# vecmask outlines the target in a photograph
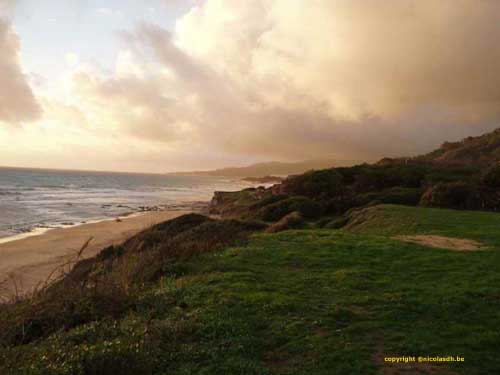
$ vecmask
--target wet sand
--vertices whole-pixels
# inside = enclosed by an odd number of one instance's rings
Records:
[[[25,294],[45,282],[55,269],[72,260],[87,241],[92,238],[88,246],[84,251],[80,259],[93,257],[105,247],[115,244],[120,244],[135,234],[155,224],[189,213],[189,211],[161,211],[159,212],[150,212],[136,216],[121,219],[121,221],[113,220],[81,225],[73,227],[53,229],[39,235],[0,244],[0,294],[5,295]]]

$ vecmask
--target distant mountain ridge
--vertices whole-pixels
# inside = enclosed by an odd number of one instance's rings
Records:
[[[278,176],[284,176],[300,174],[313,169],[325,169],[333,167],[346,166],[355,164],[361,162],[358,161],[323,159],[317,160],[310,160],[299,162],[269,162],[259,163],[243,167],[231,167],[205,171],[177,172],[170,174],[181,175],[195,175],[210,176],[233,177],[249,177]]]
[[[488,133],[474,137],[468,137],[458,142],[446,142],[438,149],[430,153],[416,158],[426,161],[432,161],[440,163],[451,164],[476,165],[490,165],[500,162],[500,128]]]
[[[478,136],[465,138],[457,142],[445,142],[437,149],[429,153],[413,157],[403,158],[384,158],[376,164],[397,164],[403,162],[412,162],[427,163],[462,166],[473,166],[484,167],[500,163],[500,128],[491,132]]]
[[[474,137],[469,137],[457,142],[445,142],[437,149],[429,153],[412,157],[384,158],[375,164],[382,165],[398,164],[409,162],[472,166],[486,166],[500,163],[500,128],[488,133]],[[360,160],[317,159],[298,162],[264,162],[242,167],[231,167],[205,171],[193,171],[169,173],[175,175],[189,175],[212,176],[246,178],[244,177],[255,178],[267,176],[278,176],[282,177],[300,174],[312,170],[318,170],[336,167],[345,167],[364,163]]]

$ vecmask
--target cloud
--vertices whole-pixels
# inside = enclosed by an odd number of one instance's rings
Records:
[[[75,105],[60,102],[53,98],[49,99],[45,99],[41,102],[44,108],[44,122],[55,123],[59,124],[62,126],[68,126],[84,128],[88,126],[88,120],[85,114],[81,110],[80,108]]]
[[[331,156],[347,159],[371,159],[387,155],[411,154],[430,150],[440,142],[486,131],[498,126],[500,118],[500,48],[497,42],[500,37],[500,3],[492,0],[388,0],[384,1],[338,0],[260,0],[244,3],[226,0],[205,0],[180,19],[172,33],[153,25],[142,25],[135,31],[121,34],[134,55],[126,57],[123,71],[111,77],[82,76],[76,89],[97,107],[105,107],[106,116],[129,135],[175,147],[202,147],[239,155],[259,155],[270,158],[297,159]]]
[[[17,2],[16,0],[0,0],[0,15],[1,17],[5,17],[10,16]]]
[[[16,35],[13,31],[9,22],[0,18],[0,121],[6,123],[17,124],[23,122],[36,120],[40,118],[41,110],[33,93],[28,82],[27,78],[22,71],[19,60],[19,41]]]
[[[79,62],[79,57],[76,53],[72,52],[69,52],[65,54],[65,59],[67,64],[71,67],[77,66]]]
[[[249,86],[254,82],[258,82],[254,90],[259,97],[265,91],[281,107],[311,108],[309,101],[322,104],[333,123],[325,132],[335,131],[340,139],[345,137],[362,140],[368,132],[388,131],[386,135],[412,139],[419,124],[425,119],[427,131],[441,138],[450,130],[453,138],[464,131],[463,126],[476,126],[482,130],[499,121],[500,49],[495,41],[500,34],[500,24],[494,20],[500,9],[500,3],[491,1],[372,1],[260,1],[251,9],[240,9],[234,2],[213,0],[194,10],[180,21],[178,40],[181,48],[233,77],[237,82]],[[374,148],[369,140],[361,148]],[[399,152],[404,152],[407,145],[401,145]],[[303,99],[289,99],[292,94]]]

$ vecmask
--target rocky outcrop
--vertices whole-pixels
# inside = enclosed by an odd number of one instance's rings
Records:
[[[267,196],[272,195],[272,192],[264,187],[259,187],[257,188],[250,188],[235,192],[230,192],[216,191],[209,205],[209,213],[215,215],[220,215],[224,217],[240,217],[245,215],[251,206]]]

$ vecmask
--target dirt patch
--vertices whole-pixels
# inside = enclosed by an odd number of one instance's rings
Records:
[[[446,236],[430,235],[417,235],[413,236],[397,236],[393,238],[395,239],[406,242],[414,243],[430,247],[452,250],[457,251],[475,251],[480,250],[485,247],[482,243],[475,241],[467,239],[444,237]]]

